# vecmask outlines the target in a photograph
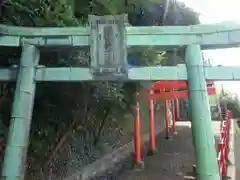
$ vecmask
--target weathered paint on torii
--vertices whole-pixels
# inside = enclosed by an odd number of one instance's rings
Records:
[[[214,67],[204,66],[201,55],[201,49],[211,49],[237,47],[240,43],[240,25],[230,23],[224,24],[185,26],[163,27],[126,27],[126,44],[129,48],[133,48],[137,46],[153,46],[160,50],[165,50],[183,46],[186,46],[186,65],[179,65],[175,67],[146,67],[132,68],[128,70],[128,77],[122,80],[188,80],[189,97],[192,113],[192,128],[196,159],[197,171],[198,180],[220,180],[219,174],[210,114],[206,87],[205,80],[215,81],[220,80],[240,80],[240,67]],[[27,151],[30,126],[36,82],[41,81],[88,81],[95,80],[90,68],[68,68],[64,67],[54,68],[49,68],[38,65],[39,57],[39,47],[53,48],[66,47],[77,48],[91,45],[90,33],[92,32],[90,27],[62,28],[35,28],[13,27],[0,25],[0,46],[11,47],[22,47],[22,53],[20,62],[20,66],[16,69],[0,69],[0,81],[6,81],[17,80],[15,95],[12,112],[11,121],[2,174],[2,179],[11,180],[20,180],[24,179],[25,164]],[[106,77],[103,80],[116,80],[116,78]]]

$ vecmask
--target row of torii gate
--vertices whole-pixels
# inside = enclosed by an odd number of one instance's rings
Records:
[[[240,67],[215,67],[203,65],[201,50],[238,47],[240,44],[240,25],[233,23],[216,24],[208,25],[149,27],[134,27],[126,26],[127,19],[127,15],[107,16],[97,16],[89,15],[89,26],[85,27],[53,28],[37,28],[17,27],[0,25],[0,46],[7,48],[21,48],[22,52],[19,66],[15,69],[9,68],[0,68],[0,81],[17,81],[15,96],[12,109],[11,121],[2,172],[2,179],[9,180],[20,180],[24,179],[25,167],[29,137],[30,126],[35,93],[36,83],[45,81],[66,82],[95,81],[105,80],[112,81],[182,81],[187,82],[192,121],[192,130],[195,150],[196,162],[196,172],[198,180],[220,180],[215,147],[206,85],[206,81],[240,80]],[[136,67],[128,68],[127,59],[127,49],[141,48],[145,48],[150,46],[156,50],[163,51],[181,48],[185,48],[185,65],[181,65],[170,67]],[[45,67],[44,64],[39,65],[40,51],[57,51],[67,51],[90,47],[91,62],[90,67]]]
[[[165,125],[165,138],[169,140],[169,134],[170,130],[174,135],[176,132],[175,121],[180,119],[179,104],[179,99],[187,99],[188,97],[187,82],[185,81],[158,81],[151,86],[148,92],[148,96],[149,122],[149,143],[150,145],[148,154],[153,155],[157,152],[155,140],[155,126],[154,109],[154,105],[153,100],[159,100],[164,101]],[[141,143],[140,120],[140,109],[139,102],[137,102],[136,111],[136,115],[134,125],[134,151],[135,157],[134,161],[136,168],[143,168],[144,163],[141,158],[141,146],[140,141]],[[216,90],[214,82],[206,82],[207,92],[208,95],[212,95],[216,94]],[[171,114],[169,119],[169,109]],[[171,109],[169,106],[169,99],[170,103]],[[175,111],[175,104],[176,106],[176,114]]]

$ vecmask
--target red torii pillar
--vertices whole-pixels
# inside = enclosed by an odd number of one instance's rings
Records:
[[[149,137],[150,147],[148,153],[148,155],[151,155],[156,154],[157,150],[156,148],[155,137],[155,122],[154,111],[154,107],[153,100],[149,99],[148,99],[149,115]],[[150,88],[149,93],[150,95],[154,93]]]
[[[139,101],[138,97],[139,95],[137,92],[136,104],[135,111],[134,128],[134,169],[138,170],[143,169],[144,165],[144,162],[142,161],[141,152],[141,133],[140,116],[140,108]]]
[[[175,120],[175,109],[174,100],[176,99],[172,99],[171,102],[171,106],[172,110],[171,108],[172,120],[172,128],[171,129],[173,133],[176,133]],[[170,92],[174,93],[174,89],[172,89],[174,88],[170,89]]]
[[[179,99],[176,99],[176,120],[180,120],[180,110]]]
[[[168,100],[164,100],[164,105],[165,119],[165,138],[168,139],[169,139],[169,130],[170,132],[169,128],[170,130],[169,119],[169,113],[168,108],[169,110],[169,104]]]

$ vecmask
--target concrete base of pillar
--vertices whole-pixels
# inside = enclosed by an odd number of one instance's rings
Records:
[[[193,165],[192,168],[194,174],[196,174],[196,165]]]
[[[147,156],[152,156],[158,153],[158,150],[156,149],[149,149],[147,153]]]
[[[134,162],[133,166],[133,170],[136,171],[140,171],[144,169],[144,162],[143,161],[141,162]]]
[[[168,135],[169,136],[165,136],[165,139],[168,140],[172,140],[172,137]]]
[[[233,178],[226,176],[224,176],[224,178],[223,176],[221,180],[231,180]]]

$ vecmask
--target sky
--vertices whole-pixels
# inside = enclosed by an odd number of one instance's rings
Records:
[[[200,14],[200,20],[202,24],[206,24],[217,23],[227,21],[234,21],[239,23],[240,21],[240,0],[230,0],[226,1],[222,0],[178,0],[183,2],[189,7],[190,7]],[[212,65],[234,66],[240,66],[240,48],[232,48],[230,49],[226,49],[212,50],[204,51],[204,57],[211,60]],[[222,83],[224,86],[224,90],[234,92],[240,95],[240,82],[220,82],[216,84],[218,88],[219,89]]]

